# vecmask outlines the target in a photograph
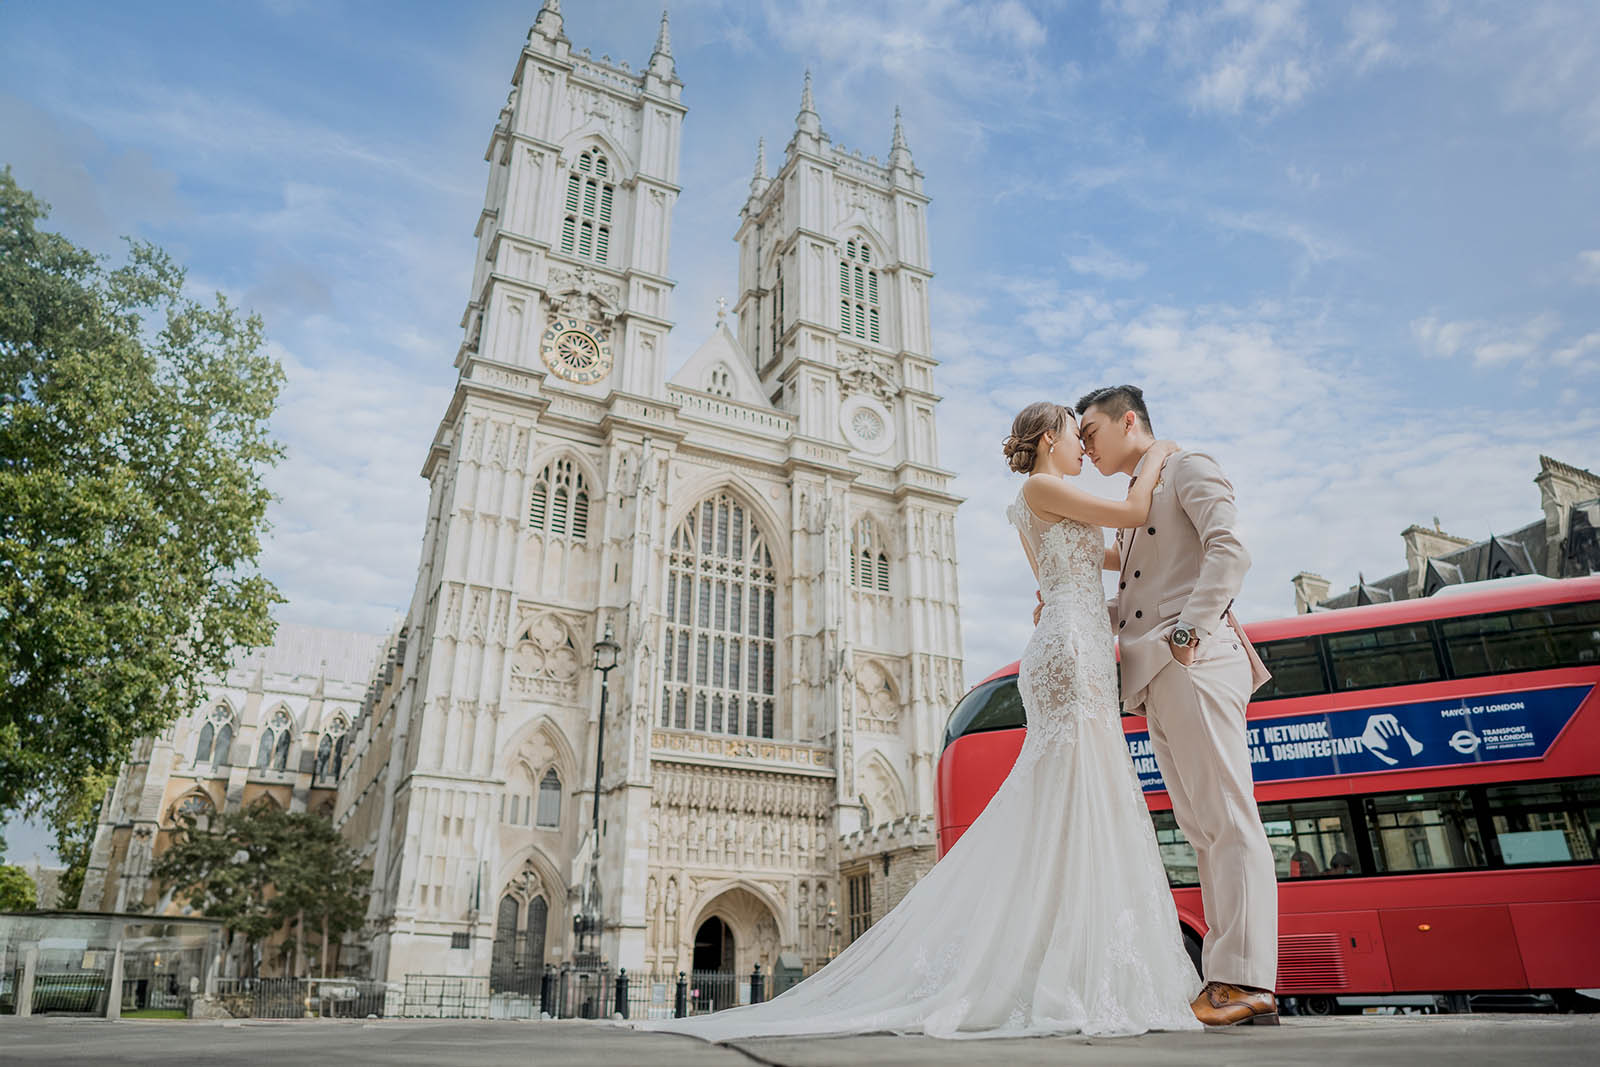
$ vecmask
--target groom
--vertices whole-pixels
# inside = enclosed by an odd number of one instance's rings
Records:
[[[1105,565],[1121,572],[1111,618],[1120,644],[1121,691],[1125,711],[1147,715],[1150,739],[1179,825],[1195,850],[1207,932],[1201,957],[1206,985],[1191,1007],[1201,1022],[1215,1026],[1276,1022],[1277,894],[1274,861],[1254,800],[1250,755],[1246,741],[1245,707],[1252,692],[1270,678],[1230,610],[1251,561],[1235,530],[1236,515],[1232,488],[1214,459],[1203,453],[1183,450],[1151,475],[1159,477],[1147,522],[1141,528],[1120,530]],[[1145,453],[1155,441],[1141,389],[1125,385],[1099,389],[1079,399],[1080,431],[1086,453],[1102,473],[1141,477]]]

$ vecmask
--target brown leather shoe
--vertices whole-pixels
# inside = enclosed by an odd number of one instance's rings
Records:
[[[1220,1027],[1240,1025],[1278,1025],[1279,1017],[1275,995],[1271,992],[1247,990],[1235,985],[1215,981],[1209,982],[1190,1005],[1197,1019],[1207,1026]]]

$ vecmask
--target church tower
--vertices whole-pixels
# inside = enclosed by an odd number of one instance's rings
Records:
[[[387,747],[380,812],[358,821],[373,828],[375,973],[492,974],[498,986],[535,981],[544,963],[571,961],[577,949],[566,934],[580,913],[611,910],[613,930],[626,893],[591,901],[587,877],[596,845],[593,788],[599,724],[599,676],[590,667],[602,636],[626,642],[621,663],[609,679],[613,698],[639,671],[640,639],[624,609],[645,571],[634,490],[653,435],[670,437],[663,362],[673,284],[667,270],[683,107],[665,15],[648,63],[640,70],[571,47],[557,0],[547,0],[529,33],[485,154],[490,170],[457,366],[460,378],[422,469],[431,491],[418,580],[403,632],[402,687],[373,701],[368,743]],[[607,765],[628,780],[629,718],[616,715]],[[624,834],[604,834],[613,874],[625,863]],[[642,878],[632,891],[642,911]]]
[[[924,193],[897,115],[887,165],[835,147],[822,132],[808,78],[796,131],[775,180],[759,165],[741,219],[737,324],[720,310],[704,343],[669,377],[664,362],[672,288],[668,258],[684,108],[665,15],[643,69],[572,49],[557,0],[546,0],[519,55],[486,155],[490,171],[453,395],[422,467],[431,495],[413,601],[355,727],[353,771],[340,784],[339,823],[373,863],[374,976],[488,975],[491,991],[527,1000],[546,966],[589,972],[602,960],[638,976],[818,966],[894,899],[866,884],[879,870],[903,890],[933,861],[933,771],[941,726],[961,687],[951,475],[936,465]],[[615,669],[596,671],[596,645],[616,645]]]
[[[798,632],[825,632],[852,684],[808,708],[813,728],[833,734],[840,744],[842,828],[872,826],[882,811],[931,811],[939,731],[961,687],[954,531],[955,498],[938,463],[928,293],[931,282],[922,173],[915,168],[897,107],[886,161],[834,144],[823,129],[807,71],[795,127],[776,177],[768,180],[763,141],[740,224],[740,340],[773,403],[796,418],[798,439],[843,452],[841,470],[810,485],[844,516],[837,534],[814,549],[825,568],[811,580],[826,584],[811,601],[819,610],[794,619]],[[859,763],[858,740],[879,757]],[[904,717],[883,714],[890,705],[906,709]],[[896,783],[884,761],[908,777]]]

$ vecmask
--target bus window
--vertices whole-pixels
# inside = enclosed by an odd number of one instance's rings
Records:
[[[1439,680],[1443,673],[1426,623],[1328,635],[1326,639],[1336,690],[1362,689]]]
[[[1017,679],[1014,675],[993,680],[972,690],[959,702],[948,720],[944,740],[945,747],[961,736],[988,730],[1023,727],[1026,723],[1024,708],[1017,687]]]
[[[1454,676],[1465,677],[1497,673],[1595,664],[1600,643],[1600,602],[1585,602],[1441,621],[1440,629]]]
[[[1341,798],[1260,805],[1260,813],[1273,854],[1279,880],[1326,877],[1361,873],[1355,836],[1347,802]]]
[[[1590,778],[1561,782],[1527,783],[1488,787],[1485,793],[1502,861],[1508,866],[1595,861],[1600,822],[1600,779]]]
[[[1257,701],[1310,695],[1327,692],[1327,687],[1315,637],[1261,643],[1255,648],[1273,677],[1256,692],[1252,699]]]
[[[1367,827],[1378,872],[1395,872],[1482,867],[1487,866],[1487,858],[1476,820],[1470,794],[1464,790],[1445,790],[1432,792],[1401,794],[1366,798]]]
[[[1196,853],[1177,824],[1171,810],[1151,812],[1160,854],[1171,886],[1176,887],[1198,885],[1197,862]]]

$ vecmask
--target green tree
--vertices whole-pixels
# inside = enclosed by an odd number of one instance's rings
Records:
[[[290,927],[294,934],[291,974],[303,975],[307,967],[305,944],[308,929],[318,931],[322,939],[321,965],[325,975],[332,947],[345,932],[359,928],[364,920],[366,875],[359,865],[359,856],[345,844],[328,821],[309,813],[287,813],[270,805],[260,804],[214,818],[209,828],[202,829],[186,816],[170,847],[156,860],[152,873],[161,884],[206,917],[222,919],[228,930],[243,937],[253,959],[255,945]]]
[[[12,865],[0,865],[0,912],[33,910],[37,905],[36,885],[23,868]]]
[[[194,704],[202,675],[223,672],[233,648],[271,641],[270,608],[282,599],[256,568],[269,498],[262,478],[282,454],[267,428],[283,377],[279,364],[265,353],[261,320],[243,316],[220,296],[206,306],[184,296],[184,272],[157,247],[131,240],[126,264],[114,268],[58,234],[39,229],[48,207],[17,185],[8,168],[0,172],[0,802],[1,813],[26,801],[45,811],[82,804],[84,776],[115,771],[136,739],[156,733]]]

